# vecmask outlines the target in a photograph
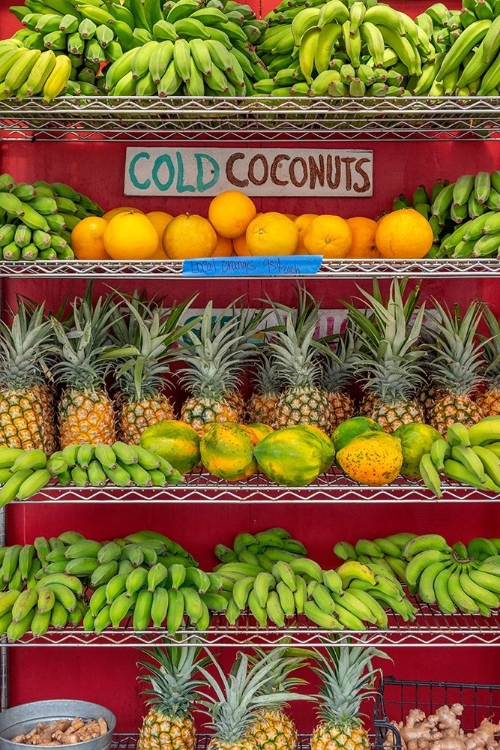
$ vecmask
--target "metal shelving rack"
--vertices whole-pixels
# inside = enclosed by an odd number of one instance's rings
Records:
[[[485,277],[498,277],[500,273],[500,260],[487,258],[449,259],[424,259],[418,260],[348,260],[324,261],[317,274],[312,274],[309,278],[322,279],[331,279],[390,278],[404,276],[417,276],[421,278],[452,277],[456,278]],[[18,277],[65,278],[77,276],[81,278],[112,278],[121,277],[131,279],[141,278],[146,279],[150,278],[171,280],[180,278],[198,281],[204,277],[183,276],[183,266],[181,261],[146,261],[131,263],[116,261],[107,261],[103,263],[73,260],[75,261],[52,261],[18,262],[0,261],[0,278]],[[226,275],[222,275],[218,278],[226,278],[231,275],[229,270]],[[282,279],[290,277],[278,276]]]
[[[75,139],[81,141],[117,140],[159,142],[174,140],[248,141],[262,139],[270,142],[290,137],[295,141],[372,140],[429,140],[437,138],[471,140],[500,138],[500,97],[438,97],[330,98],[275,98],[271,97],[213,98],[103,97],[60,97],[48,105],[36,97],[24,101],[6,100],[0,103],[0,129],[5,131],[5,138],[56,141]]]
[[[110,504],[120,503],[176,504],[221,502],[227,504],[239,504],[249,502],[253,504],[273,503],[278,504],[305,504],[316,503],[330,505],[345,503],[362,504],[438,503],[497,503],[498,499],[493,492],[465,486],[449,481],[442,484],[443,496],[439,501],[433,493],[426,489],[421,481],[411,481],[400,477],[389,486],[375,487],[360,485],[339,472],[332,469],[307,487],[287,487],[274,484],[260,473],[243,482],[227,482],[202,471],[187,475],[185,484],[171,487],[119,487],[113,486],[77,488],[73,486],[63,487],[55,485],[48,486],[30,499],[13,503],[17,507],[27,504],[53,503],[60,504],[86,504],[90,502]]]
[[[174,100],[99,97],[95,98],[58,98],[48,105],[37,99],[0,102],[0,138],[7,141],[88,142],[158,143],[173,142],[250,143],[283,141],[310,142],[500,140],[500,98],[414,97],[371,99],[276,99],[264,98],[195,100],[176,96]],[[226,503],[386,503],[437,502],[421,483],[399,480],[390,487],[378,488],[361,487],[331,471],[306,488],[284,488],[273,485],[259,475],[244,483],[228,484],[202,474],[188,477],[185,486],[166,488],[47,488],[29,502],[65,504],[146,502],[157,503],[201,503],[218,501]],[[363,632],[339,631],[340,644],[359,642],[386,647],[483,646],[500,645],[500,610],[487,617],[472,615],[445,616],[430,606],[417,602],[417,619],[409,624],[390,613],[388,629],[368,628]],[[415,261],[326,261],[314,278],[327,279],[410,276],[419,277],[499,277],[500,260],[475,258],[467,259],[426,259]],[[259,627],[248,613],[232,628],[223,617],[214,616],[208,631],[185,628],[180,634],[183,645],[199,642],[209,647],[276,646],[286,635],[295,646],[321,646],[327,633],[303,618],[288,622],[286,628]],[[48,262],[30,264],[0,262],[0,278],[30,277],[51,278],[65,277],[182,279],[182,263]],[[1,658],[2,709],[8,702],[8,675],[5,654],[15,647],[72,646],[103,647],[154,646],[164,642],[165,632],[156,629],[135,633],[130,623],[123,628],[106,630],[98,635],[75,628],[51,630],[38,639],[28,634],[21,641],[10,645],[2,637]],[[447,483],[440,503],[496,502],[496,497],[489,492]],[[113,750],[132,750],[136,740],[132,735],[116,735]],[[5,533],[4,511],[0,515],[0,539]],[[202,748],[208,744],[206,738],[200,737]]]
[[[178,631],[175,639],[169,637],[161,630],[134,631],[130,622],[120,629],[106,629],[100,634],[85,631],[81,628],[50,629],[44,636],[35,638],[28,633],[22,640],[9,644],[7,648],[52,646],[121,647],[133,646],[152,647],[159,645],[177,645],[186,646],[196,643],[212,648],[229,648],[249,646],[268,647],[283,645],[322,647],[331,632],[320,628],[302,616],[296,619],[291,618],[283,629],[270,624],[265,628],[259,627],[251,615],[247,613],[240,617],[236,626],[230,626],[222,615],[214,616],[209,630],[201,631],[186,626]],[[385,630],[370,626],[364,631],[343,630],[335,632],[339,645],[349,645],[361,642],[365,645],[388,647],[418,646],[422,647],[445,646],[500,646],[500,610],[490,616],[457,614],[444,616],[434,607],[412,600],[417,610],[417,618],[412,622],[405,622],[393,613],[389,615],[389,625]],[[282,644],[285,637],[288,643]]]

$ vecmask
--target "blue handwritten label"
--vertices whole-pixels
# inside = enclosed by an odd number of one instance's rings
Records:
[[[224,257],[184,260],[182,272],[183,276],[196,277],[279,276],[314,275],[319,271],[323,258],[317,254],[300,256]]]

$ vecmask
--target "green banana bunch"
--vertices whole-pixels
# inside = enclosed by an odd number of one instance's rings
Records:
[[[41,94],[48,103],[58,95],[77,96],[98,96],[109,93],[115,96],[169,96],[177,93],[190,96],[203,96],[207,93],[233,95],[251,95],[255,70],[263,70],[264,66],[254,50],[268,24],[257,19],[250,7],[219,3],[220,7],[202,7],[192,0],[179,0],[162,9],[160,4],[132,2],[128,4],[87,2],[74,7],[63,0],[52,0],[51,8],[37,2],[33,7],[35,12],[23,12],[21,19],[25,27],[22,40],[14,37],[0,49],[0,81],[4,82],[4,96],[15,96],[20,99]],[[231,61],[230,70],[217,69],[213,76],[206,67],[207,55],[199,43],[214,41],[224,46]],[[170,64],[174,60],[176,73],[181,70],[179,83]],[[173,56],[171,44],[178,48]]]
[[[448,428],[446,439],[438,440],[432,444],[430,452],[422,457],[420,467],[422,477],[426,486],[438,497],[442,496],[441,475],[458,483],[494,492],[500,492],[500,462],[497,445],[500,444],[500,417],[490,417],[481,420],[469,429],[462,424],[454,424]]]
[[[257,50],[270,74],[253,85],[255,94],[333,96],[393,96],[411,93],[408,88],[415,85],[425,66],[427,79],[431,76],[430,67],[436,58],[436,50],[431,37],[433,29],[431,19],[426,15],[428,23],[420,26],[408,16],[382,3],[358,2],[344,3],[339,0],[330,0],[325,3],[295,3],[292,9],[280,6],[265,18],[269,25],[262,35]],[[299,69],[296,75],[298,84],[285,75],[284,88],[277,76],[274,80],[272,73],[284,70],[296,70],[297,61]],[[347,80],[334,74],[345,63],[354,70]],[[381,68],[385,69],[385,77],[390,80],[387,86],[381,76]]]
[[[116,486],[123,487],[132,485],[141,486],[163,486],[182,483],[182,476],[166,461],[160,457],[138,446],[128,445],[119,441],[111,446],[100,444],[94,446],[87,444],[76,446],[69,446],[57,456],[63,458],[66,462],[66,468],[61,464],[59,475],[64,477],[67,471],[71,471],[71,480],[78,486],[102,486],[108,482]]]
[[[20,451],[0,446],[0,462],[3,466],[0,476],[3,485],[0,489],[0,503],[4,504],[15,499],[25,500],[40,491],[54,477],[63,485],[71,483],[79,487],[100,487],[109,482],[119,487],[131,486],[148,487],[156,486],[160,487],[182,483],[183,479],[181,474],[162,458],[138,446],[133,446],[117,441],[113,446],[99,444],[95,446],[90,444],[69,445],[62,451],[57,451],[48,458],[42,450],[32,451]]]
[[[104,212],[95,202],[62,183],[37,182],[32,184],[24,183],[17,184],[10,175],[0,175],[0,205],[6,216],[0,226],[0,255],[3,260],[70,260],[74,258],[70,243],[70,233],[65,230],[68,221],[75,223],[88,216],[101,216]],[[45,55],[52,55],[54,59],[47,58],[46,72],[55,62],[55,58],[50,50],[39,57],[42,62]],[[33,81],[33,87],[39,85]],[[32,72],[36,71],[37,62]]]
[[[0,446],[0,463],[2,467],[1,471],[0,504],[2,506],[16,499],[25,500],[36,494],[49,483],[51,476],[46,468],[47,458],[43,450],[34,450],[26,451]]]
[[[255,534],[243,533],[237,535],[234,540],[232,549],[222,544],[216,545],[214,552],[216,556],[222,563],[231,562],[244,562],[259,565],[270,571],[274,563],[280,560],[288,562],[299,556],[307,555],[307,550],[301,542],[292,538],[288,531],[281,528],[272,528]]]
[[[500,221],[495,217],[500,207],[500,172],[489,173],[482,171],[475,174],[464,174],[451,184],[446,180],[438,180],[429,192],[422,185],[415,191],[411,199],[401,193],[393,203],[393,210],[412,206],[428,219],[434,234],[434,243],[427,257],[451,257],[455,258],[496,256],[500,247]]]

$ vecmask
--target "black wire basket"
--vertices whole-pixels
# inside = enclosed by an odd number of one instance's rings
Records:
[[[403,744],[400,733],[395,726],[390,723],[393,721],[404,721],[411,709],[417,707],[429,715],[441,706],[459,703],[463,705],[462,727],[466,733],[474,731],[485,717],[500,722],[500,685],[490,685],[484,684],[399,680],[391,676],[384,676],[378,687],[374,707],[374,723],[375,739],[374,746],[376,750],[383,750],[389,734],[391,741],[386,743],[394,750],[402,750]]]

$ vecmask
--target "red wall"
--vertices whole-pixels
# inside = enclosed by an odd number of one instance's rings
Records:
[[[235,534],[281,524],[306,543],[313,557],[325,564],[332,562],[332,544],[341,539],[380,536],[401,530],[442,532],[452,541],[479,535],[500,536],[500,520],[497,505],[463,506],[431,504],[391,506],[377,505],[363,507],[343,505],[257,506],[204,505],[104,507],[94,504],[73,506],[19,505],[7,509],[8,541],[30,542],[38,534],[51,536],[71,527],[97,539],[123,535],[143,527],[162,531],[184,545],[206,566],[213,564],[211,551],[217,542],[230,543]],[[71,697],[100,701],[118,713],[120,731],[137,731],[143,711],[135,662],[141,656],[135,648],[14,648],[10,649],[10,704],[52,697]],[[431,185],[439,176],[452,180],[464,172],[500,168],[500,149],[489,142],[373,142],[366,140],[355,145],[374,150],[374,197],[333,201],[322,199],[263,199],[257,202],[261,210],[279,209],[289,213],[320,212],[374,216],[391,205],[392,199],[402,191],[410,193],[421,183]],[[0,144],[0,172],[10,172],[20,181],[65,181],[107,207],[131,203],[144,210],[195,211],[206,215],[208,199],[123,199],[125,143],[24,143],[4,142]],[[498,650],[440,648],[422,649],[391,649],[394,664],[385,669],[401,678],[498,682]],[[212,296],[220,307],[241,293],[256,298],[269,294],[289,303],[294,300],[290,281],[221,281],[125,282],[114,280],[108,286],[124,288],[147,287],[151,294],[157,288],[178,299],[198,288],[200,306]],[[445,281],[439,279],[426,281],[423,294],[464,302],[477,296],[497,305],[499,282],[485,280]],[[81,293],[86,282],[72,278],[66,281],[28,281],[4,282],[5,302],[12,302],[16,291],[57,306],[63,295]],[[355,292],[355,282],[308,282],[309,289],[325,299],[325,306],[335,307],[337,301]],[[310,730],[313,723],[313,707],[296,705],[292,708],[302,730]],[[0,0],[0,27],[3,38],[18,28],[7,13],[8,1]],[[414,14],[422,11],[427,3],[411,2],[399,6]],[[259,9],[265,14],[271,7],[270,2],[262,2]],[[313,142],[296,144],[298,148],[317,145]],[[96,293],[105,289],[104,283],[97,283]]]

